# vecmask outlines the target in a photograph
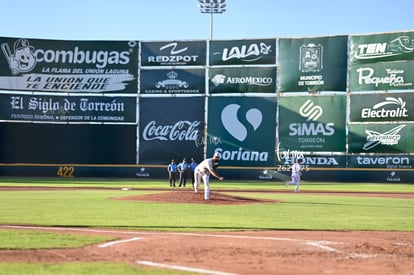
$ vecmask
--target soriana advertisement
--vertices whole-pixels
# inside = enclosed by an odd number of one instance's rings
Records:
[[[0,38],[0,90],[48,92],[71,93],[136,93],[137,87],[137,73],[138,43],[134,41],[80,41],[50,40],[15,38]]]

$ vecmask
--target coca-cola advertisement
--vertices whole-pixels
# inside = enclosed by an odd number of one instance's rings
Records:
[[[138,149],[139,153],[138,164],[165,164],[167,168],[167,164],[174,158],[176,162],[180,162],[184,158],[190,159],[193,158],[198,162],[202,161],[203,156],[204,138],[204,97],[172,97],[168,98],[141,98],[139,106],[139,133],[140,131]]]

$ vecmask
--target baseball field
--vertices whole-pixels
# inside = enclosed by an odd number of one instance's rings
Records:
[[[217,275],[242,274],[414,274],[414,184],[331,183],[303,182],[299,193],[295,193],[293,186],[285,187],[284,182],[257,181],[247,182],[225,181],[211,181],[211,201],[203,201],[203,192],[194,193],[189,182],[186,187],[169,188],[167,180],[153,180],[50,178],[0,178],[0,274],[199,274],[212,274]]]

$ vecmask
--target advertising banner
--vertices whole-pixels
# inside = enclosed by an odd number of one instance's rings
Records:
[[[346,136],[345,130],[346,112],[346,95],[340,96],[338,95],[334,96],[279,97],[279,149],[285,151],[290,150],[324,152],[345,152]]]
[[[263,64],[276,65],[276,39],[257,39],[253,40],[216,40],[210,41],[210,52],[209,59],[210,65],[248,65]]]
[[[375,154],[376,155],[368,154],[363,154],[359,155],[353,155],[349,156],[349,168],[366,168],[389,169],[413,169],[414,159],[414,155],[403,155],[389,154],[385,155]]]
[[[242,97],[210,97],[208,103],[208,135],[206,140],[208,156],[212,156],[215,151],[221,153],[222,157],[220,161],[220,165],[229,166],[239,166],[243,167],[250,166],[254,167],[269,166],[274,166],[275,162],[275,144],[276,114],[276,98]]]
[[[205,69],[172,69],[170,70],[141,70],[140,77],[140,94],[197,94],[205,93]]]
[[[279,39],[279,49],[278,62],[279,70],[278,74],[279,82],[279,86],[278,90],[281,92],[318,91],[346,91],[347,61],[347,36],[337,36],[333,37],[320,37],[289,39]]]
[[[354,153],[410,153],[414,152],[414,124],[410,123],[385,123],[383,124],[353,124],[349,125],[349,152]]]
[[[206,56],[207,46],[206,41],[166,41],[162,42],[141,42],[141,66],[182,66],[197,65],[202,66],[206,65]]]
[[[0,46],[2,50],[0,54],[0,90],[32,91],[72,93],[136,93],[137,88],[138,46],[137,41],[118,41],[114,42],[104,41],[74,41],[9,38],[0,38]]]
[[[130,97],[89,96],[60,96],[38,95],[6,94],[0,94],[0,120],[11,121],[42,122],[73,122],[77,123],[84,122],[99,122],[122,123],[136,123],[136,97]]]
[[[165,164],[167,166],[171,159],[178,161],[185,157],[188,159],[193,158],[198,162],[203,159],[204,137],[204,97],[169,97],[167,98],[140,98],[139,110],[139,163],[146,164]]]
[[[276,93],[276,67],[221,67],[219,68],[211,68],[209,71],[209,78],[210,82],[209,87],[210,93]]]
[[[279,172],[290,171],[290,166],[294,164],[296,159],[299,158],[303,161],[301,163],[303,170],[308,171],[315,167],[322,168],[346,168],[346,156],[342,155],[327,153],[310,154],[306,152],[299,150],[282,150],[279,144],[276,149],[276,170]]]
[[[414,32],[398,32],[394,33],[384,33],[365,35],[354,35],[350,36],[350,63],[353,64],[369,63],[389,61],[408,60],[414,60]]]
[[[369,64],[357,64],[351,66],[349,74],[350,82],[349,86],[351,91],[365,91],[388,90],[401,90],[414,89],[414,61],[400,61],[396,62],[381,62]]]
[[[350,122],[369,122],[392,121],[414,121],[414,93],[376,93],[374,94],[351,94],[350,99],[351,102],[350,107]]]
[[[45,164],[52,164],[59,166],[66,163],[69,166],[80,164],[94,165],[101,164],[109,165],[126,164],[136,164],[136,125],[102,124],[58,124],[36,123],[10,123],[0,123],[0,134],[1,138],[0,149],[0,163],[15,163],[23,164],[28,169],[27,164],[35,164],[39,167]],[[47,175],[50,177],[56,177],[57,167],[54,173]],[[75,176],[78,168],[73,168]]]

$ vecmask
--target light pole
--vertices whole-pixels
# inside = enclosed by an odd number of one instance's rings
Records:
[[[201,13],[206,13],[210,14],[210,40],[214,39],[213,38],[213,14],[217,14],[226,12],[226,7],[225,0],[198,0],[199,2],[198,6]]]

